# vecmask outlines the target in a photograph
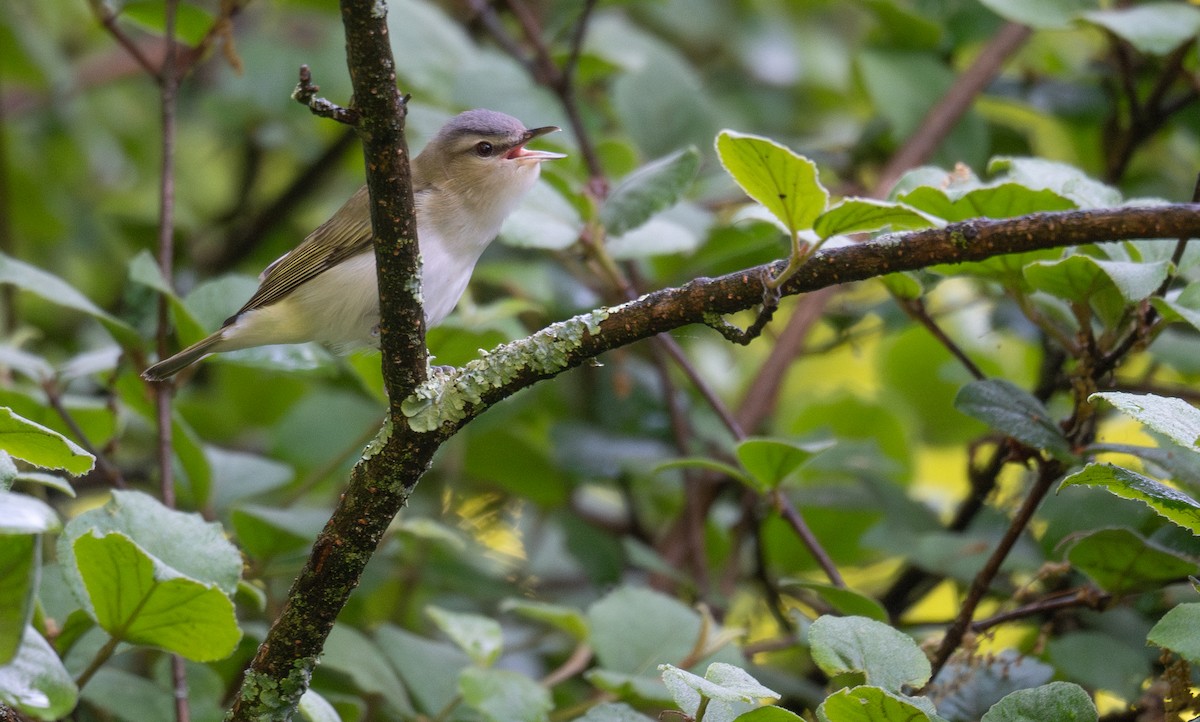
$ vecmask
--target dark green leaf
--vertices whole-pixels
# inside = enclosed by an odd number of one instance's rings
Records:
[[[761,493],[777,488],[787,476],[791,474],[815,454],[832,446],[832,442],[800,443],[785,439],[765,438],[749,438],[738,443],[735,450],[739,460],[755,483],[754,487]]]
[[[1093,0],[981,0],[982,3],[994,12],[1008,20],[1038,28],[1065,28],[1084,11],[1095,7]]]
[[[18,652],[33,611],[33,605],[41,563],[41,540],[37,534],[0,534],[0,665],[8,664]],[[5,509],[0,505],[0,519],[4,518]]]
[[[1003,379],[988,379],[971,383],[962,388],[955,400],[955,407],[964,413],[986,423],[993,428],[1014,438],[1036,449],[1044,449],[1056,458],[1071,459],[1073,455],[1069,444],[1043,404],[1026,391]]]
[[[335,624],[323,648],[321,667],[338,671],[350,678],[357,688],[372,695],[377,695],[388,702],[391,707],[390,715],[412,717],[415,713],[402,682],[378,646],[360,631],[339,623]]]
[[[1154,626],[1147,637],[1147,641],[1159,647],[1169,649],[1193,665],[1200,665],[1200,635],[1196,634],[1200,626],[1200,603],[1185,603],[1177,606],[1166,613]]]
[[[553,707],[549,691],[529,678],[513,671],[484,669],[469,667],[462,672],[459,678],[459,688],[465,703],[478,711],[490,722],[542,722],[549,719],[548,713]]]
[[[1200,565],[1163,547],[1150,542],[1128,529],[1103,529],[1083,536],[1072,545],[1066,555],[1071,564],[1090,577],[1102,588],[1115,595],[1156,588],[1164,584],[1200,572]]]
[[[919,687],[929,680],[931,669],[928,659],[912,638],[884,623],[863,617],[833,617],[826,615],[818,618],[809,629],[809,641],[813,659],[826,674],[831,676],[848,672],[862,672],[869,683],[898,693],[905,684]]]
[[[909,700],[876,686],[860,686],[852,688],[839,690],[825,699],[817,710],[817,719],[821,722],[930,722],[930,716]]]
[[[796,587],[813,592],[837,612],[842,615],[849,616],[858,616],[886,623],[889,615],[880,603],[867,595],[842,587],[838,587],[828,584],[804,581],[781,581],[783,588]]]
[[[1096,707],[1085,690],[1077,685],[1067,682],[1053,682],[1036,688],[1015,691],[1001,700],[984,715],[981,722],[1027,722],[1031,720],[1054,720],[1058,722],[1094,722],[1099,719]]]

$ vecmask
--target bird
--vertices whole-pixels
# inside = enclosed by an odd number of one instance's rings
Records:
[[[422,260],[421,288],[427,327],[438,325],[456,306],[483,251],[498,234],[502,223],[537,182],[542,161],[567,157],[560,153],[527,149],[526,143],[561,128],[550,126],[528,129],[513,116],[491,110],[476,109],[462,112],[447,122],[411,162],[419,247]],[[266,267],[259,277],[260,285],[250,299],[213,334],[144,370],[143,379],[162,382],[211,354],[271,344],[288,344],[317,341],[340,353],[366,345],[378,345],[379,303],[368,190],[364,184],[344,205],[293,249]]]

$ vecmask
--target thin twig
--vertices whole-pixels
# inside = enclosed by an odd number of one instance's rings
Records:
[[[89,0],[89,4],[93,12],[101,24],[109,33],[143,69],[149,75],[157,82],[161,84],[163,79],[162,71],[122,29],[117,23],[117,17],[103,0]],[[166,41],[167,47],[164,53],[169,54],[173,53],[173,39],[168,37]]]
[[[299,81],[292,94],[292,98],[298,102],[307,106],[314,115],[334,120],[352,127],[358,127],[360,117],[358,111],[353,108],[346,108],[317,95],[320,87],[312,83],[311,71],[308,65],[301,65],[299,71]]]
[[[1004,623],[1033,616],[1039,616],[1051,612],[1078,607],[1096,610],[1102,610],[1111,599],[1111,595],[1092,587],[1083,587],[1067,594],[1058,594],[1051,598],[1042,600],[974,622],[971,626],[972,631],[977,633]]]
[[[1001,565],[1026,529],[1036,510],[1056,480],[1060,478],[1065,469],[1063,464],[1055,460],[1039,460],[1036,480],[1010,524],[983,566],[973,579],[958,615],[947,631],[933,657],[931,680],[936,676],[962,642],[971,625],[975,611],[987,592],[1000,569]]]
[[[101,450],[92,444],[86,433],[63,403],[61,393],[56,382],[49,378],[41,383],[48,403],[63,421],[81,446],[95,457],[97,468],[114,488],[126,489],[128,486],[119,468],[115,466]]]
[[[776,489],[771,497],[772,501],[776,508],[797,534],[822,569],[829,580],[836,587],[845,588],[845,583],[832,560],[816,538],[798,510],[780,489]]]
[[[897,303],[905,313],[923,325],[945,349],[951,353],[971,375],[975,380],[982,380],[987,378],[982,371],[956,342],[952,340],[930,315],[922,299],[906,299],[896,298]]]

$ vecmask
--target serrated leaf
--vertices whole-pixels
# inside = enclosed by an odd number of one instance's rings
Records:
[[[960,390],[954,402],[955,408],[964,413],[975,418],[1033,448],[1045,450],[1057,458],[1070,459],[1073,455],[1069,444],[1043,404],[1026,391],[1003,379],[986,379],[968,384]]]
[[[871,232],[889,228],[894,232],[944,226],[942,220],[904,204],[865,198],[845,198],[817,218],[812,229],[823,239],[838,235]]]
[[[700,155],[696,147],[688,147],[648,163],[624,178],[608,197],[600,211],[600,218],[610,235],[619,236],[639,227],[656,214],[676,204],[694,179],[699,167]]]
[[[1166,548],[1150,542],[1129,529],[1102,529],[1086,535],[1074,542],[1065,556],[1074,567],[1093,579],[1100,587],[1114,595],[1157,588],[1168,582],[1200,572],[1200,565]]]
[[[54,720],[69,715],[78,702],[78,690],[69,673],[50,644],[31,626],[26,626],[16,657],[0,667],[0,703],[38,719]]]
[[[848,672],[862,672],[869,684],[898,692],[906,685],[919,687],[927,682],[931,674],[931,667],[928,659],[912,638],[884,623],[863,617],[835,617],[824,615],[815,620],[809,630],[809,642],[813,659],[826,674],[831,676]]]
[[[432,605],[426,607],[426,613],[435,624],[478,665],[485,667],[490,666],[500,655],[503,643],[501,626],[494,620],[480,615],[452,612]]]
[[[1031,720],[1053,720],[1057,722],[1096,722],[1099,717],[1095,706],[1087,692],[1080,686],[1067,682],[1052,682],[1036,688],[1015,691],[999,701],[982,717],[981,722],[1027,722]]]
[[[721,163],[747,195],[762,204],[788,229],[793,232],[810,229],[819,215],[826,210],[829,193],[819,182],[815,164],[810,160],[767,138],[724,130],[717,136],[716,147]]]
[[[1088,176],[1083,170],[1067,164],[1040,158],[997,156],[989,161],[988,172],[992,174],[1003,173],[1006,181],[1016,183],[1026,188],[1051,192],[1069,200],[1074,206],[1082,209],[1115,207],[1123,202],[1123,197],[1118,190]],[[1081,0],[1088,3],[1092,0]]]
[[[1167,277],[1169,270],[1169,262],[1140,263],[1102,260],[1083,255],[1070,255],[1065,258],[1051,261],[1040,261],[1029,264],[1025,270],[1025,277],[1034,288],[1068,300],[1082,302],[1111,286],[1116,289],[1124,301],[1131,303],[1145,299],[1155,292]]]
[[[951,223],[979,217],[992,218],[1009,218],[1037,212],[1071,210],[1077,207],[1076,203],[1049,189],[1033,189],[1014,182],[998,182],[993,184],[946,188],[927,186],[919,186],[898,196],[900,202]]]
[[[491,722],[544,722],[553,706],[549,691],[524,675],[508,670],[497,670],[469,667],[462,672],[459,678],[459,688],[465,703],[482,714],[485,719]]]
[[[1184,43],[1194,39],[1200,30],[1200,9],[1188,4],[1169,2],[1153,2],[1130,7],[1107,10],[1100,10],[1084,13],[1083,18],[1092,23],[1100,26],[1117,36],[1127,41],[1135,48],[1144,53],[1155,55],[1166,55]]]
[[[839,690],[827,697],[817,709],[817,719],[821,722],[930,722],[930,716],[910,701],[877,686],[860,686],[852,688]]]
[[[1127,469],[1108,464],[1093,464],[1088,465],[1080,471],[1065,478],[1059,488],[1060,492],[1068,486],[1093,486],[1100,487],[1119,497],[1139,501],[1145,504],[1161,516],[1190,531],[1194,535],[1200,536],[1200,503],[1186,494],[1157,481]]]
[[[1191,665],[1200,665],[1200,636],[1195,631],[1200,628],[1200,603],[1182,603],[1169,611],[1156,623],[1147,636],[1147,641],[1159,647],[1169,649],[1188,661]]]
[[[147,554],[125,535],[116,532],[103,535],[90,534],[79,537],[73,544],[77,565],[99,625],[115,638],[125,642],[155,646],[195,661],[213,661],[224,658],[233,652],[241,638],[232,602],[216,585],[207,585],[181,575]]]
[[[70,440],[53,430],[18,416],[9,407],[0,407],[0,449],[15,457],[45,468],[63,469],[77,475],[91,471],[95,460],[92,455]]]
[[[1133,394],[1122,392],[1100,392],[1090,395],[1089,401],[1097,398],[1104,399],[1118,409],[1149,427],[1162,433],[1183,447],[1193,449],[1200,449],[1200,411],[1182,399],[1151,394]]]
[[[756,703],[762,699],[780,699],[778,694],[762,685],[742,668],[724,663],[713,663],[702,677],[669,664],[659,666],[665,686],[670,691],[677,706],[689,716],[696,716],[702,697],[709,700],[704,719],[715,722],[730,721],[735,717],[733,703]]]

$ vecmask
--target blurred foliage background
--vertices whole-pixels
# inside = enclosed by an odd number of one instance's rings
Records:
[[[442,448],[342,616],[313,684],[347,719],[504,718],[455,699],[454,675],[470,660],[441,634],[430,607],[500,619],[506,651],[497,664],[536,680],[568,664],[552,693],[556,719],[583,712],[597,687],[651,710],[663,695],[578,669],[570,623],[589,624],[595,668],[652,680],[658,671],[637,653],[648,644],[672,664],[697,663],[693,638],[647,638],[636,611],[695,635],[698,603],[725,628],[745,631],[716,658],[749,667],[796,712],[816,707],[826,681],[796,636],[831,603],[803,585],[828,580],[770,499],[717,472],[661,464],[686,456],[736,463],[734,435],[718,407],[747,434],[838,443],[789,476],[784,488],[853,590],[883,602],[892,620],[922,639],[939,631],[1020,501],[1029,478],[1021,464],[1006,465],[987,504],[966,528],[946,531],[997,436],[953,405],[971,374],[920,320],[931,319],[987,374],[1039,393],[1056,419],[1070,417],[1069,365],[1044,328],[1071,311],[950,271],[916,276],[925,291],[917,314],[876,281],[786,300],[762,339],[743,349],[700,327],[672,334],[689,363],[683,370],[663,347],[641,343],[530,389],[492,409]],[[777,229],[745,212],[745,198],[717,162],[712,141],[722,127],[768,136],[815,160],[833,195],[886,195],[891,161],[943,98],[967,92],[969,107],[921,162],[983,176],[993,156],[1032,156],[1073,166],[1133,199],[1190,200],[1200,153],[1194,8],[1186,3],[1145,3],[1168,14],[1147,22],[1104,15],[1137,3],[975,0],[601,0],[588,14],[565,106],[538,63],[566,64],[586,3],[390,0],[389,19],[401,90],[412,94],[408,141],[415,150],[454,112],[480,106],[569,130],[538,142],[571,157],[544,168],[544,181],[486,255],[458,312],[428,337],[436,363],[461,364],[486,349],[583,311],[624,300],[589,244],[601,244],[641,292],[733,271],[787,255]],[[53,274],[143,335],[142,355],[121,353],[95,318],[33,293],[5,289],[0,403],[97,450],[110,465],[74,482],[78,498],[45,492],[65,519],[104,502],[116,478],[135,488],[153,489],[155,428],[147,389],[136,376],[154,343],[156,292],[145,253],[155,248],[160,180],[159,90],[81,0],[7,4],[0,13],[0,252]],[[193,67],[180,89],[177,152],[175,315],[181,345],[214,328],[253,291],[255,274],[327,217],[363,180],[357,139],[290,100],[300,64],[309,64],[325,98],[350,101],[338,8],[315,0],[245,1]],[[193,719],[215,719],[384,411],[377,352],[338,358],[315,346],[244,351],[208,361],[181,384],[174,409],[180,506],[220,522],[246,558],[238,601],[245,638],[232,659],[191,667]],[[1027,654],[1031,678],[1072,680],[1096,694],[1102,712],[1124,712],[1150,692],[1162,668],[1143,640],[1161,611],[1191,592],[1178,575],[1128,594],[1114,609],[1037,615],[993,628],[971,650]],[[1136,528],[1193,561],[1200,548],[1145,508],[1084,488],[1049,497],[1008,561],[982,613],[1086,584],[1079,570],[1055,567],[1072,535],[1114,525]],[[604,193],[650,162],[694,145],[700,168],[684,199],[639,228],[607,237],[597,220]],[[1193,326],[1166,328],[1119,369],[1110,386],[1193,398],[1199,348]],[[111,665],[144,685],[89,684],[79,719],[153,719],[171,693],[157,655],[120,656]],[[117,25],[150,57],[161,55],[162,3],[116,3]],[[1027,26],[977,94],[958,84],[1014,20]],[[203,40],[223,7],[203,0],[181,4],[177,34],[187,47]],[[65,619],[78,605],[46,571],[40,600],[47,618]],[[1132,420],[1101,424],[1100,441],[1154,443]],[[595,153],[591,169],[569,114],[574,111]],[[64,654],[68,670],[87,663],[86,644]],[[531,602],[560,604],[548,626]],[[1113,321],[1114,342],[1133,316]]]

